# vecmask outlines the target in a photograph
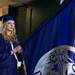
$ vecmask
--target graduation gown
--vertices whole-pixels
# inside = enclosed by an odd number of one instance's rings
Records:
[[[17,62],[14,56],[15,55],[11,55],[11,50],[12,50],[11,46],[9,42],[5,41],[1,33],[0,36],[0,75],[18,75],[17,66]],[[17,45],[14,41],[13,44],[15,48]]]

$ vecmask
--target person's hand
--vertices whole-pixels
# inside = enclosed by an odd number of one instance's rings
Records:
[[[17,53],[21,53],[22,52],[22,48],[19,44],[18,46],[14,48],[14,52]]]

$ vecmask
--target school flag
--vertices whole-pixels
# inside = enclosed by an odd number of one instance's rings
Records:
[[[22,45],[23,49],[23,56],[25,61],[27,73],[27,75],[75,75],[75,0],[68,0],[64,3],[63,3],[54,16],[51,18],[46,19],[29,37],[27,40],[23,41]]]

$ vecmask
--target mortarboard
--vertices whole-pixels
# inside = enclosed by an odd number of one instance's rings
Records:
[[[9,20],[14,20],[14,18],[13,17],[9,15],[5,15],[4,17],[3,15],[3,22],[5,22]]]

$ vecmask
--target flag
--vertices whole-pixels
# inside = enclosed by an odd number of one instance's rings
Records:
[[[75,0],[67,0],[64,5],[64,2],[62,6],[61,6],[53,17],[47,19],[43,22],[41,24],[29,37],[27,40],[23,41],[22,45],[23,49],[23,56],[25,61],[27,73],[27,75],[75,75],[75,63],[74,65],[75,61]]]

